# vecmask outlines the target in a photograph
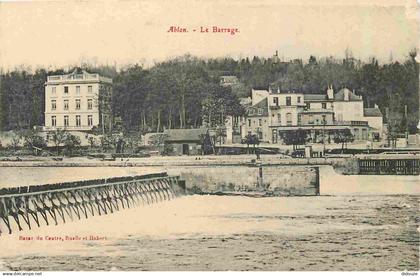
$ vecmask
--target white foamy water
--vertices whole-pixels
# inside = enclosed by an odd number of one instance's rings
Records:
[[[27,254],[67,254],[71,252],[76,254],[100,254],[120,239],[132,237],[144,237],[152,239],[173,239],[181,237],[192,237],[206,235],[218,235],[249,234],[261,232],[292,236],[306,235],[324,232],[349,229],[360,230],[375,228],[392,227],[392,225],[386,226],[354,225],[350,220],[348,223],[320,224],[315,217],[339,215],[347,208],[353,209],[359,215],[373,216],[371,207],[376,205],[382,199],[377,197],[365,198],[361,201],[346,197],[305,197],[259,198],[209,196],[194,195],[182,197],[175,200],[160,203],[126,210],[103,216],[97,216],[54,226],[46,226],[3,236],[0,241],[2,248],[0,255],[7,256],[18,254],[23,251]],[[97,236],[106,238],[106,241],[47,241],[46,237],[60,237],[64,240],[66,236],[71,237]],[[19,240],[19,237],[38,237],[44,237],[43,241],[31,240]]]

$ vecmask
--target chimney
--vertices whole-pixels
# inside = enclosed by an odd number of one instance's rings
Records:
[[[330,101],[331,100],[334,98],[334,91],[332,87],[332,85],[328,87],[327,92],[327,97]]]
[[[349,101],[349,91],[346,87],[344,90],[344,101]]]

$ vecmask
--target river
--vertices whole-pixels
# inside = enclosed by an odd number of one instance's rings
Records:
[[[55,226],[44,227],[0,237],[0,270],[310,270],[419,270],[419,205],[420,193],[418,176],[345,176],[336,174],[330,166],[320,168],[321,197],[309,197],[256,198],[216,196],[187,196],[171,201],[126,210],[106,216],[102,216]],[[114,176],[162,171],[162,168],[0,168],[0,187],[60,182],[104,176]],[[171,174],[180,169],[166,168]]]

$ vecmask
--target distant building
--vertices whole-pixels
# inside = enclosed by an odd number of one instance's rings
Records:
[[[241,135],[244,139],[248,133],[257,134],[259,138],[262,142],[277,143],[282,143],[282,137],[290,131],[303,130],[307,135],[307,140],[311,142],[321,142],[325,140],[331,142],[333,136],[346,129],[350,130],[353,135],[355,140],[369,140],[381,137],[383,128],[382,123],[382,115],[378,107],[370,108],[364,108],[362,97],[357,95],[345,87],[336,93],[330,86],[325,93],[319,94],[306,94],[294,91],[266,90],[252,90],[251,104],[246,104],[246,116],[241,119]]]
[[[257,135],[260,141],[269,141],[269,124],[268,120],[269,118],[268,113],[269,115],[268,108],[268,99],[264,98],[258,103],[247,108],[246,112],[247,114],[245,122],[246,133],[250,132]]]
[[[239,98],[239,101],[242,106],[247,106],[252,104],[252,100],[251,97],[246,97],[242,98]]]
[[[238,78],[235,76],[230,75],[228,76],[221,76],[220,79],[220,85],[225,86],[230,86],[238,84],[239,82]]]
[[[165,141],[165,145],[171,145],[173,149],[172,155],[200,155],[205,153],[205,149],[203,147],[209,139],[209,132],[207,128],[198,128],[196,129],[169,129],[164,131],[164,135],[166,136]]]
[[[64,128],[68,130],[89,130],[95,127],[101,126],[105,130],[110,129],[112,126],[110,101],[112,93],[112,79],[100,76],[99,74],[91,74],[83,70],[79,72],[76,70],[69,74],[48,76],[45,85],[45,129],[49,130],[57,128]]]

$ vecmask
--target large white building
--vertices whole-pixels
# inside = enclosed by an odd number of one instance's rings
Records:
[[[99,74],[91,74],[83,70],[79,72],[76,70],[69,74],[48,76],[45,85],[45,126],[46,130],[58,128],[64,128],[68,130],[88,130],[99,126],[105,130],[111,128],[111,114],[110,101],[112,93],[112,79],[100,76]]]
[[[356,94],[345,87],[336,93],[330,86],[325,93],[317,94],[306,94],[292,91],[268,90],[252,90],[251,102],[246,105],[246,115],[237,126],[232,123],[232,135],[240,133],[243,139],[248,133],[257,134],[260,141],[272,143],[282,143],[282,138],[286,132],[301,130],[306,132],[309,140],[315,142],[322,141],[324,133],[329,137],[328,140],[336,133],[346,129],[350,130],[354,136],[354,140],[369,140],[375,137],[381,137],[383,129],[382,115],[378,107],[370,108],[364,108],[362,97]],[[241,129],[234,131],[237,128]]]

